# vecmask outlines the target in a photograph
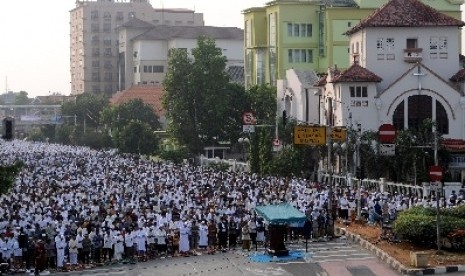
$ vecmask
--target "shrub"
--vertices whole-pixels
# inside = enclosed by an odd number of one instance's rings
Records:
[[[435,217],[422,214],[416,214],[414,213],[410,214],[406,212],[401,212],[398,217],[394,223],[394,230],[396,234],[401,236],[402,238],[410,241],[415,244],[425,244],[430,245],[435,243],[436,237],[436,232],[431,230],[435,228]]]
[[[398,217],[394,223],[394,229],[395,233],[404,239],[418,245],[434,245],[436,242],[436,208],[431,208],[415,207],[404,211],[399,214]],[[463,209],[458,208],[454,210],[452,209],[441,209],[440,225],[441,237],[447,237],[452,233],[458,229],[465,229],[465,219],[457,216]]]

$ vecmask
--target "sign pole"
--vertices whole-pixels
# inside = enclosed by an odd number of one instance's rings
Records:
[[[331,156],[332,152],[331,133],[331,128],[332,127],[328,126],[327,134],[327,138],[328,158],[328,188],[329,186],[328,193],[328,205],[327,209],[329,221],[328,219],[329,228],[328,231],[327,236],[333,238],[334,236],[334,227],[333,206],[333,194],[332,177],[333,169],[332,171]]]
[[[436,184],[437,184],[436,189],[436,215],[437,245],[437,254],[440,255],[442,254],[441,249],[441,245],[440,224],[440,212],[439,199],[440,193],[441,181],[437,179]],[[434,160],[435,166],[438,166],[438,152],[437,154],[438,148],[438,144],[437,133],[436,128],[433,129],[434,145]],[[442,177],[442,171],[441,173],[441,179]]]

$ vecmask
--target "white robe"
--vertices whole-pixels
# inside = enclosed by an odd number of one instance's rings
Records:
[[[180,252],[188,252],[190,248],[188,234],[189,234],[189,230],[188,227],[184,226],[181,226],[179,230],[180,230],[180,234],[179,249]]]
[[[208,226],[203,224],[199,226],[199,246],[203,247],[207,247],[208,245]]]
[[[120,260],[122,259],[122,255],[124,252],[124,240],[122,235],[120,234],[119,234],[115,236],[115,242],[114,259],[116,260]]]
[[[136,234],[135,240],[137,244],[137,250],[140,251],[146,251],[146,234],[144,230],[138,230]]]

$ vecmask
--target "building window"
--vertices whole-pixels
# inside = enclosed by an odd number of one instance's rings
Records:
[[[116,20],[119,21],[120,21],[124,20],[124,13],[122,12],[117,12],[116,15]]]
[[[92,89],[95,94],[97,94],[101,92],[100,86],[98,85],[92,85]]]
[[[418,40],[415,38],[409,38],[406,40],[407,48],[407,49],[411,49],[418,48]]]
[[[100,81],[100,73],[98,71],[94,71],[93,73],[92,71],[92,81]]]
[[[132,69],[134,69],[134,73],[137,73],[137,66],[136,66]]]
[[[100,54],[100,49],[98,48],[92,48],[92,55],[95,56],[99,56]]]
[[[153,73],[163,73],[164,71],[164,66],[160,65],[156,65],[154,66],[153,67]]]
[[[105,48],[104,55],[107,56],[112,56],[112,49],[110,48]]]
[[[100,61],[98,60],[93,60],[92,63],[92,68],[99,68],[100,66]]]
[[[394,52],[395,48],[395,39],[391,37],[387,37],[389,38],[377,38],[377,59],[380,60],[395,60],[395,56]]]
[[[105,36],[107,37],[104,37],[104,45],[107,46],[111,46],[111,38],[109,36]]]
[[[99,24],[97,23],[92,23],[91,26],[91,32],[94,33],[99,32]]]
[[[104,17],[103,15],[104,20],[109,21],[107,20],[111,20],[111,13],[109,12],[104,12]]]
[[[105,93],[107,94],[111,94],[113,93],[112,88],[113,90],[112,85],[113,84],[105,84]]]
[[[368,105],[368,90],[367,86],[351,86],[349,87],[350,93],[350,103],[352,107],[367,107]]]
[[[391,52],[395,50],[395,39],[393,38],[386,38],[385,49],[387,51]]]
[[[287,24],[287,28],[288,36],[291,37],[311,37],[312,35],[312,24],[301,24],[289,23]]]
[[[442,36],[440,37],[439,38],[438,44],[438,48],[441,52],[441,50],[447,50],[447,37]]]
[[[128,14],[128,18],[131,19],[135,18],[136,17],[136,13],[134,12],[129,12]]]
[[[448,52],[447,51],[447,37],[443,36],[438,37],[436,36],[431,36],[430,39],[430,47],[429,45],[430,53],[430,58],[432,59],[436,59],[438,58],[443,59],[447,59]]]
[[[288,52],[288,62],[291,63],[313,63],[313,50],[309,49],[289,49]]]
[[[94,20],[98,19],[98,11],[91,11],[91,19]]]
[[[104,23],[103,26],[103,32],[108,33],[112,32],[111,31],[111,23]]]
[[[92,41],[92,45],[96,46],[97,45],[99,44],[99,36],[97,35],[93,35],[91,41]]]
[[[104,76],[104,80],[107,81],[112,81],[112,73],[110,72],[105,72]]]
[[[112,69],[113,67],[112,62],[110,61],[105,61],[104,66],[105,69]]]
[[[377,47],[378,51],[383,51],[384,49],[384,39],[382,38],[377,38]]]

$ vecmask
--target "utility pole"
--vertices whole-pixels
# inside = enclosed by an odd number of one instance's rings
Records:
[[[440,208],[439,204],[441,188],[442,184],[441,181],[436,181],[436,219],[437,249],[437,253],[438,255],[442,253],[441,250],[441,244],[440,225]],[[434,142],[433,140],[434,154],[434,162],[435,166],[438,166],[438,140],[436,127],[433,127],[433,134]]]
[[[329,221],[328,219],[328,221],[329,227],[327,235],[329,237],[334,237],[334,222],[333,211],[334,213],[333,206],[333,195],[332,174],[333,173],[331,161],[332,150],[331,131],[332,131],[331,126],[327,126],[327,135],[326,139],[327,143],[328,157],[327,156],[328,162],[328,209],[327,207]]]

